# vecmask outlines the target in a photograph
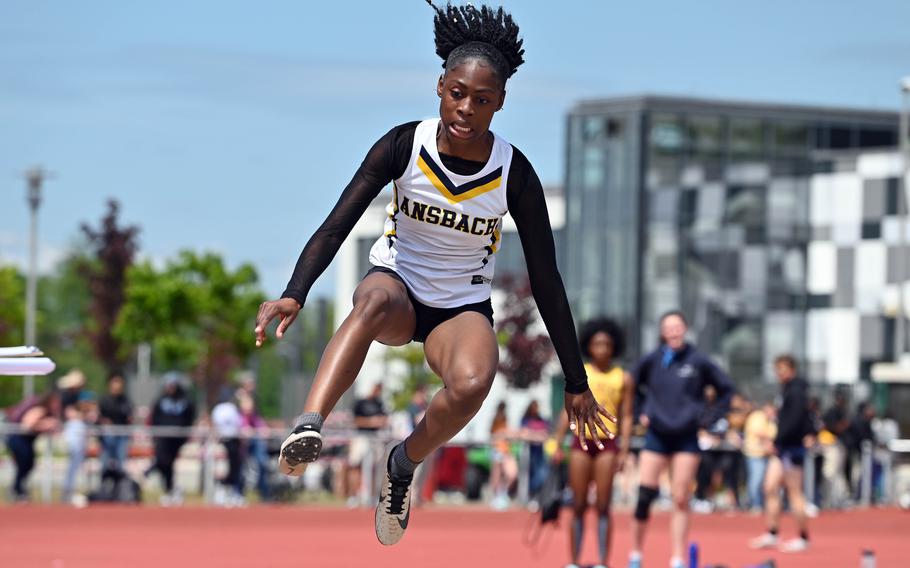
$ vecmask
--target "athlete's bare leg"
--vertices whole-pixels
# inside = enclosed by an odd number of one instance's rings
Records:
[[[671,492],[673,504],[673,509],[671,519],[671,552],[673,557],[679,559],[686,558],[687,539],[689,524],[689,502],[691,498],[692,487],[701,457],[697,453],[680,452],[672,455],[670,468],[671,474]]]
[[[660,453],[647,450],[642,450],[639,457],[640,487],[658,488],[660,476],[663,470],[667,468],[669,461],[668,456]],[[644,541],[647,525],[647,521],[643,521],[633,518],[632,522],[633,536],[633,545],[632,552],[642,554]]]
[[[419,462],[449,440],[462,429],[479,410],[491,387],[498,363],[498,345],[492,328],[487,318],[477,312],[464,312],[438,326],[430,333],[424,344],[427,361],[432,370],[441,377],[445,386],[432,399],[423,418],[405,442],[405,454],[414,462]]]
[[[779,526],[782,507],[781,500],[781,491],[783,483],[783,469],[781,460],[776,456],[770,456],[765,474],[763,486],[765,498],[766,519],[768,530],[777,530]]]
[[[613,527],[611,515],[611,505],[613,493],[613,486],[618,454],[614,452],[600,452],[594,460],[594,478],[596,489],[596,502],[595,506],[598,516],[598,523],[607,522],[605,540],[602,546],[599,541],[600,553],[600,564],[606,566],[611,546]],[[599,540],[602,535],[598,533]],[[602,528],[598,526],[598,532]]]
[[[593,461],[590,455],[585,451],[573,448],[570,452],[568,478],[569,476],[569,486],[573,494],[573,520],[570,524],[570,555],[573,564],[578,565],[584,528],[584,517],[588,507],[588,491],[593,472]]]
[[[800,534],[806,534],[808,531],[808,522],[806,512],[806,501],[803,489],[803,469],[800,467],[791,467],[784,470],[783,480],[787,491],[790,508],[798,527]]]
[[[350,388],[362,366],[371,343],[376,340],[388,345],[403,345],[409,342],[413,335],[416,323],[415,313],[404,284],[396,278],[384,273],[372,273],[358,285],[353,298],[354,307],[332,338],[325,349],[304,406],[304,412],[315,412],[324,417],[328,415],[337,403],[342,394]]]

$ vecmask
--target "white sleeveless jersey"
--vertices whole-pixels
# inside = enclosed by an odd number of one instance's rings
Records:
[[[496,252],[500,246],[502,219],[507,211],[506,187],[514,148],[509,143],[495,135],[493,148],[488,162],[477,175],[464,176],[448,171],[440,158],[436,143],[436,136],[439,119],[425,120],[417,125],[410,160],[402,176],[393,182],[393,199],[387,209],[389,216],[385,223],[385,234],[376,241],[370,252],[370,263],[391,269],[401,277],[415,298],[424,305],[446,308],[484,301],[490,297]]]

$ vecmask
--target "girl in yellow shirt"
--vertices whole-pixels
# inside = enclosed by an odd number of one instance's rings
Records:
[[[597,531],[599,545],[600,563],[593,568],[603,568],[607,562],[612,531],[610,509],[614,474],[621,468],[629,452],[633,410],[634,383],[630,375],[613,362],[624,352],[625,340],[621,326],[605,317],[585,322],[578,335],[582,354],[589,360],[585,367],[590,389],[598,403],[618,418],[619,444],[613,438],[603,443],[602,450],[589,432],[584,442],[573,435],[569,463],[569,484],[573,494],[573,519],[569,526],[571,563],[566,568],[578,568],[583,534],[585,513],[588,507],[588,491],[592,480],[596,488],[595,508],[598,515]],[[555,435],[558,448],[554,455],[554,463],[561,463],[564,457],[560,446],[569,428],[568,417],[563,413]],[[607,427],[611,434],[616,435],[616,426],[608,422]],[[602,430],[599,437],[603,440],[608,438]]]

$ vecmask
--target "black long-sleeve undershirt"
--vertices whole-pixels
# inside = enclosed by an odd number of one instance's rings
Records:
[[[588,388],[572,316],[563,283],[556,263],[555,246],[542,185],[528,159],[515,147],[506,187],[508,208],[516,224],[526,260],[532,291],[566,377],[566,390],[571,393],[582,393]],[[343,242],[370,204],[387,184],[403,175],[409,163],[417,121],[394,127],[374,144],[328,216],[303,249],[282,298],[293,298],[302,306],[313,283],[326,269]],[[460,175],[471,175],[480,171],[485,164],[440,154],[445,167]]]

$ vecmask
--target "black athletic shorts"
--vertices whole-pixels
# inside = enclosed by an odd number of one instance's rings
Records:
[[[374,273],[385,273],[399,280],[405,287],[416,314],[416,323],[414,335],[411,341],[424,342],[430,333],[439,325],[461,313],[468,312],[476,312],[486,317],[492,327],[494,323],[492,306],[490,298],[484,301],[448,308],[439,308],[425,305],[418,301],[413,295],[403,280],[395,271],[385,267],[373,266],[364,277]]]
[[[644,449],[664,455],[672,455],[678,453],[691,453],[700,454],[700,449],[698,444],[697,431],[670,434],[657,432],[652,428],[648,428],[645,438]]]

